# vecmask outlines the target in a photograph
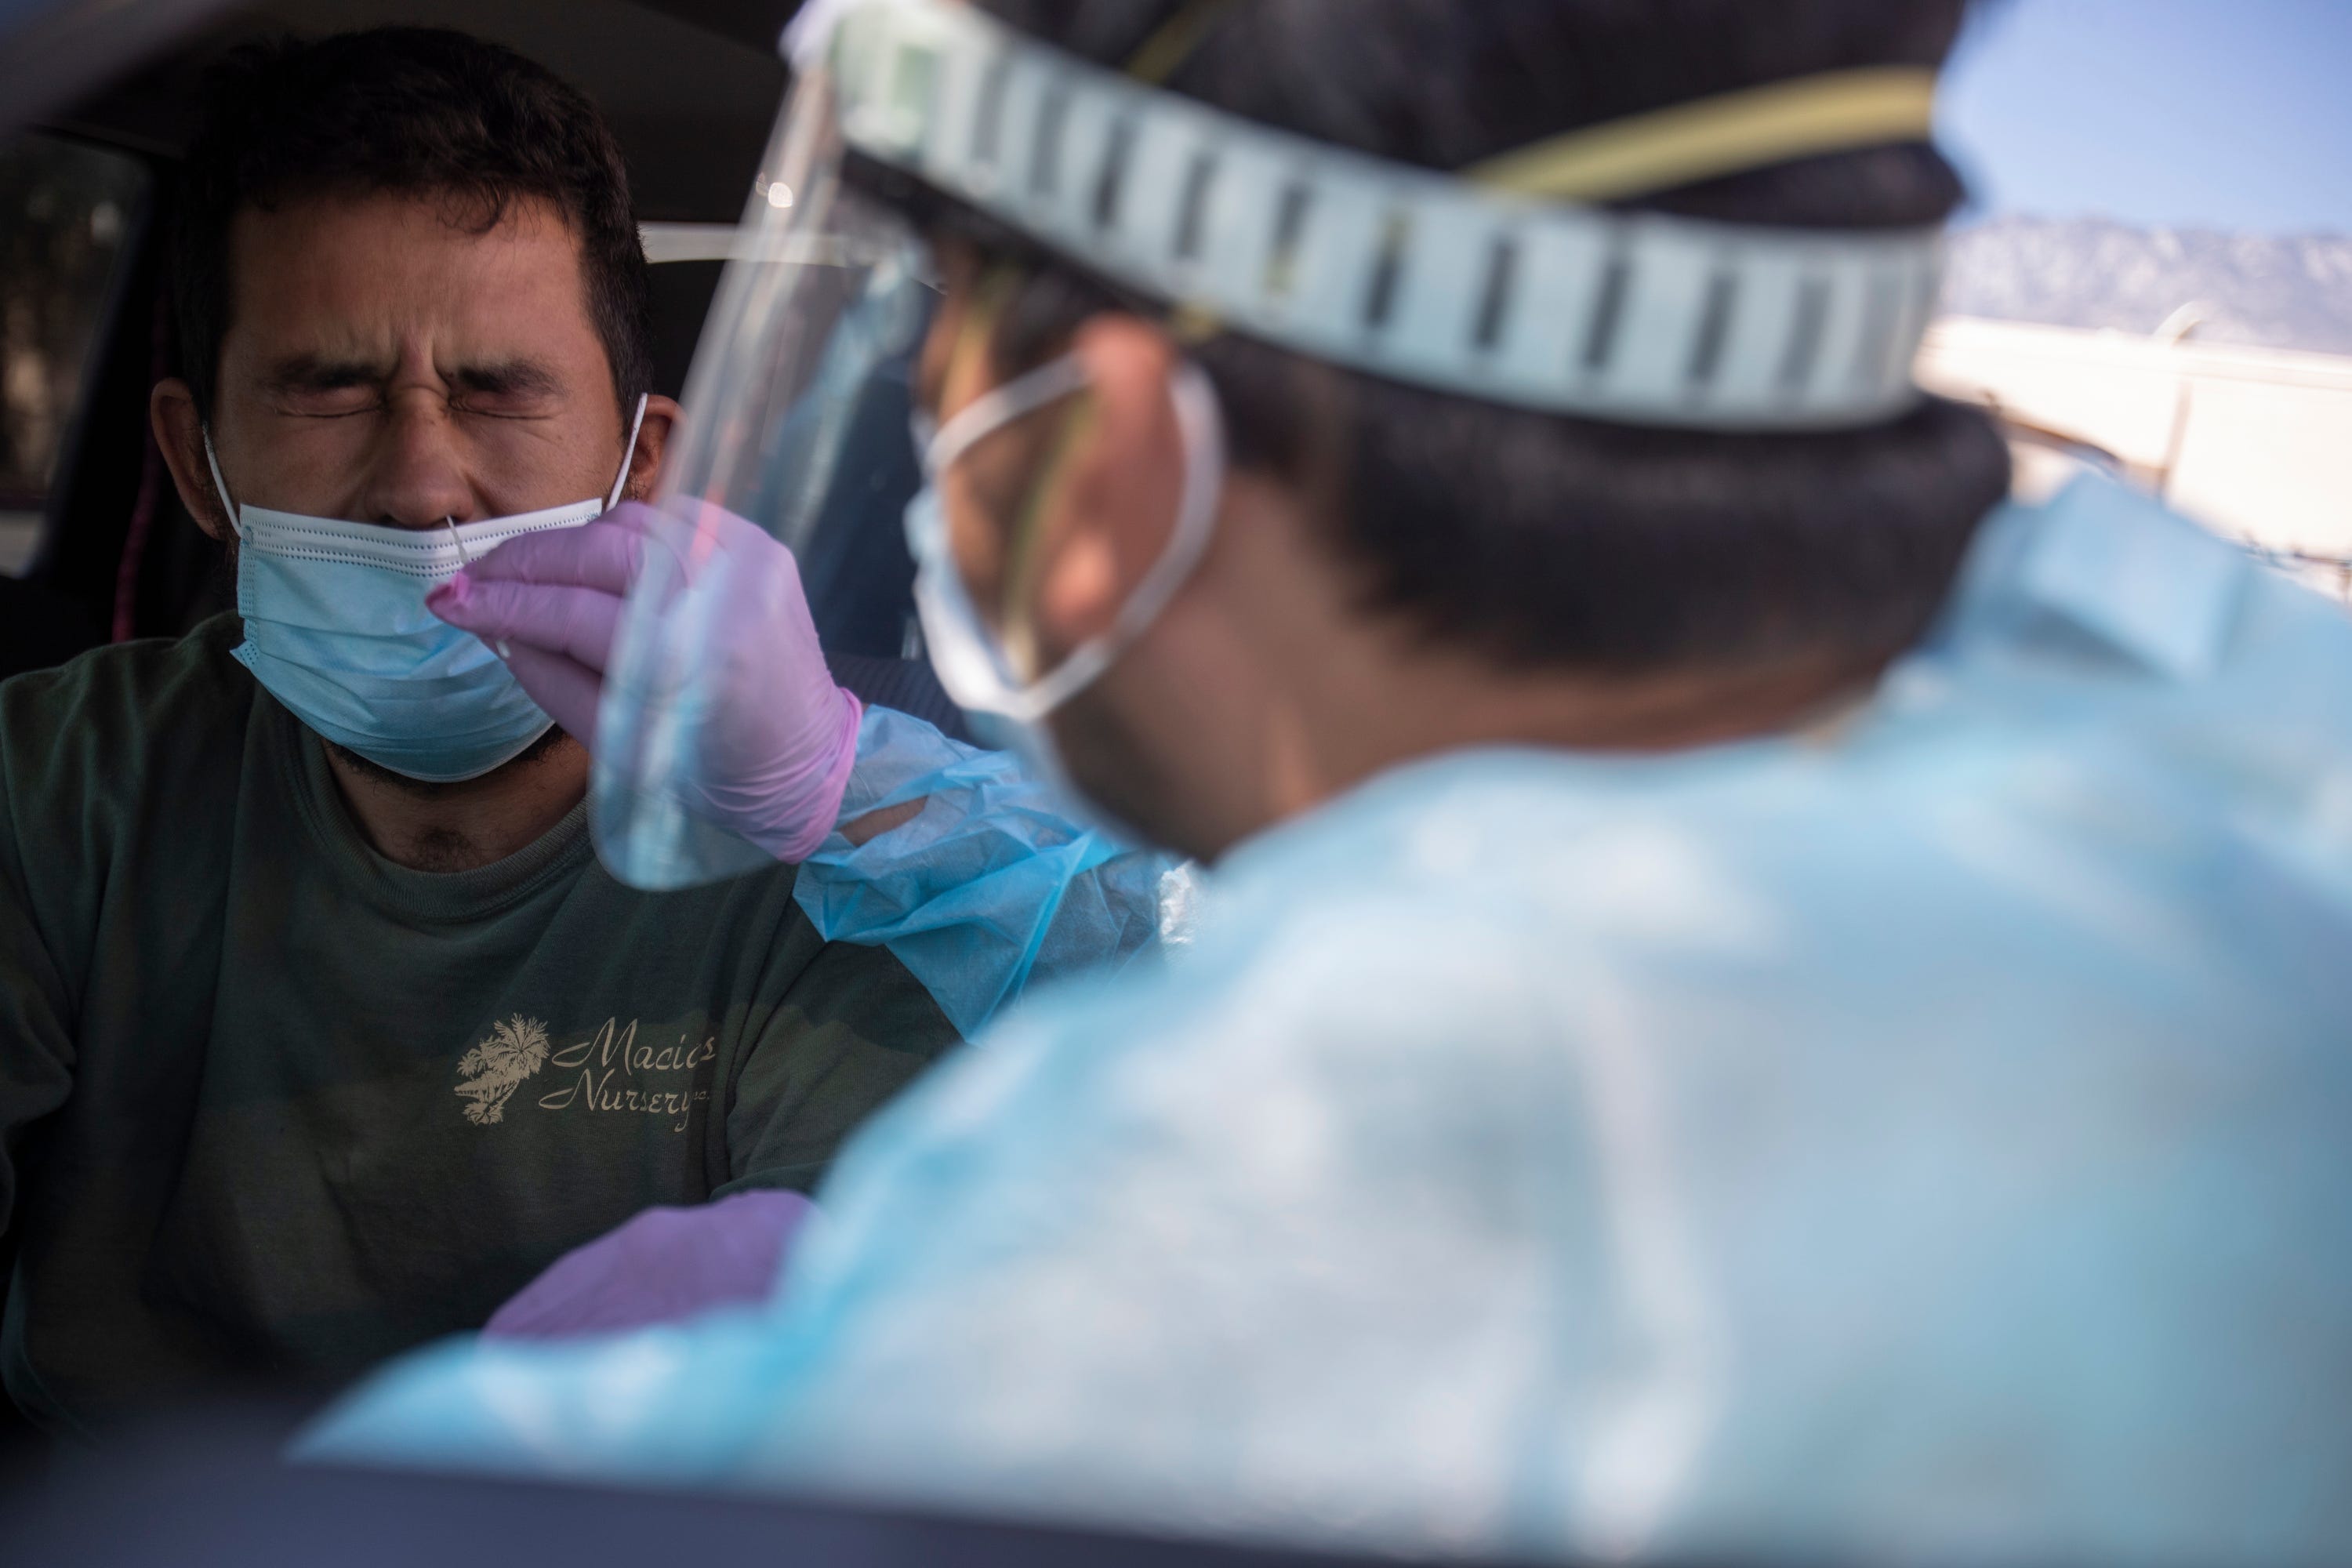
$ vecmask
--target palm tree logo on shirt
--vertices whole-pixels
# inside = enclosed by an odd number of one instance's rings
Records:
[[[544,1023],[517,1015],[495,1026],[489,1037],[470,1049],[459,1061],[458,1070],[464,1079],[454,1091],[467,1101],[463,1110],[468,1121],[480,1126],[502,1121],[506,1105],[517,1088],[542,1068],[550,1053],[550,1037]]]

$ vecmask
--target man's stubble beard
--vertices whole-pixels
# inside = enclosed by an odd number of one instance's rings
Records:
[[[516,757],[488,773],[467,780],[438,783],[415,779],[378,763],[341,743],[319,737],[331,753],[358,774],[422,801],[441,801],[476,789],[509,772],[521,772],[546,760],[569,738],[562,729],[551,723],[550,728]]]

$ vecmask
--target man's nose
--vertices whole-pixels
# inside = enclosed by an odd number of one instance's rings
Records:
[[[446,397],[429,390],[413,389],[391,396],[364,501],[374,522],[412,530],[436,529],[450,520],[461,524],[474,520],[476,501],[460,457],[458,436]]]

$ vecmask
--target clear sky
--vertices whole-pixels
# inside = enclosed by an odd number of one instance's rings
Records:
[[[1982,213],[2064,217],[2099,215],[2132,223],[2269,233],[2352,232],[2352,0],[1991,0],[1947,80],[1943,135],[1969,174]]]

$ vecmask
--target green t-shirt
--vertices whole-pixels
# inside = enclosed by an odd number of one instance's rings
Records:
[[[115,1413],[233,1375],[333,1382],[430,1336],[472,1328],[554,1258],[652,1205],[696,1204],[744,1186],[812,1187],[846,1132],[955,1038],[929,996],[885,950],[823,942],[794,903],[789,867],[685,894],[645,895],[617,885],[595,861],[582,809],[522,853],[481,870],[439,876],[395,867],[367,846],[341,799],[321,745],[228,657],[240,630],[227,616],[178,642],[124,645],[0,685],[0,1233],[16,1249],[0,1352],[7,1392],[41,1426],[87,1433]]]

